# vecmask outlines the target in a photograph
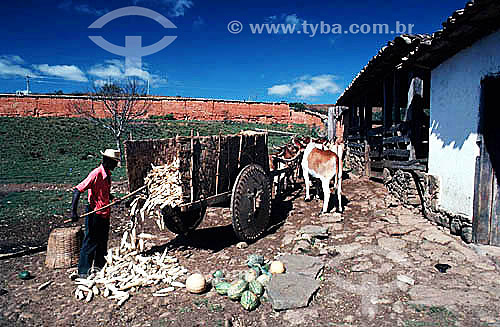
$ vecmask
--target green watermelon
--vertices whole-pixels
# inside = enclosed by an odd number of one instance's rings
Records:
[[[253,269],[249,269],[249,270],[245,272],[244,277],[243,279],[248,282],[250,282],[256,279],[258,276],[257,272]]]
[[[219,270],[216,271],[211,275],[215,278],[221,279],[224,278],[224,275],[223,271]]]
[[[248,287],[251,292],[258,296],[260,296],[263,294],[264,290],[263,285],[259,282],[256,280],[249,282],[249,287]]]
[[[264,275],[261,275],[255,280],[265,287],[269,282],[270,280],[270,276],[266,274],[262,274]]]
[[[246,290],[248,286],[248,282],[244,280],[238,280],[233,282],[227,290],[227,294],[230,299],[234,300],[238,300],[241,296],[242,293]]]
[[[256,265],[252,266],[251,269],[252,269],[257,273],[257,277],[261,275],[261,270],[260,266]]]
[[[247,291],[242,292],[240,302],[244,309],[245,309],[249,311],[253,310],[257,307],[259,303],[259,299],[258,298],[255,294],[250,291],[247,290]]]
[[[218,294],[222,295],[226,295],[227,293],[227,291],[231,285],[230,283],[222,281],[223,282],[220,282],[215,285],[215,289]]]
[[[264,257],[261,255],[252,254],[248,256],[247,261],[247,265],[250,267],[257,265],[263,265],[264,261]]]

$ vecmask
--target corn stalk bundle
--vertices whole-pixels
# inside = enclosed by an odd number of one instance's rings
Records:
[[[167,206],[174,208],[182,203],[182,181],[179,169],[180,163],[179,159],[175,158],[171,163],[161,166],[156,166],[152,165],[152,169],[144,179],[144,183],[147,187],[148,195],[138,197],[132,202],[130,215],[134,218],[138,212],[143,222],[146,216],[154,218],[161,231],[165,228],[161,211]],[[141,208],[137,210],[140,203],[144,203]]]
[[[119,247],[109,249],[105,258],[107,262],[101,270],[85,279],[78,278],[75,282],[76,284],[75,297],[79,300],[91,301],[93,297],[100,295],[117,301],[119,307],[130,298],[130,293],[145,287],[152,287],[152,296],[166,296],[177,288],[184,288],[185,284],[180,280],[184,280],[188,270],[180,265],[177,258],[167,255],[167,247],[162,254],[158,252],[151,256],[142,255],[148,236],[143,238],[142,234],[136,235],[135,226],[129,231],[125,231]]]

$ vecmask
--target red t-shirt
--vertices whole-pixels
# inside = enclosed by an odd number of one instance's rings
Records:
[[[81,192],[88,190],[88,200],[92,211],[93,210],[98,209],[110,203],[111,174],[110,172],[106,172],[102,164],[93,170],[81,183],[75,187]],[[110,218],[110,207],[105,209],[97,212],[97,214],[106,218]]]

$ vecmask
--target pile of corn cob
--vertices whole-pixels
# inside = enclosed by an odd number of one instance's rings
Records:
[[[161,166],[156,166],[152,165],[152,169],[147,175],[144,181],[148,191],[147,197],[144,195],[138,197],[132,202],[130,215],[134,218],[138,212],[143,222],[146,216],[153,217],[160,230],[165,229],[161,211],[167,206],[173,208],[181,204],[183,195],[182,190],[181,175],[179,170],[180,162],[176,157],[171,163]],[[144,203],[140,209],[138,211],[139,203]]]
[[[101,270],[85,279],[77,278],[76,283],[77,287],[75,291],[75,297],[79,300],[91,301],[93,297],[100,294],[107,298],[117,300],[119,307],[130,298],[130,292],[140,289],[142,287],[152,287],[152,296],[165,296],[176,288],[184,288],[185,284],[179,281],[184,280],[187,273],[187,269],[180,265],[175,257],[167,256],[167,247],[162,254],[156,253],[152,256],[144,256],[140,254],[144,249],[144,242],[152,235],[144,234],[135,235],[135,227],[129,232],[126,231],[123,235],[120,246],[109,249],[105,258],[107,263]]]

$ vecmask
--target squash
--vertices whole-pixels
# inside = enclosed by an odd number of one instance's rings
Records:
[[[280,261],[273,261],[270,266],[269,271],[272,274],[280,274],[284,272],[285,270],[284,264]]]
[[[186,281],[186,288],[189,292],[197,294],[201,293],[205,290],[206,286],[206,282],[205,278],[202,274],[196,273],[189,276]]]

